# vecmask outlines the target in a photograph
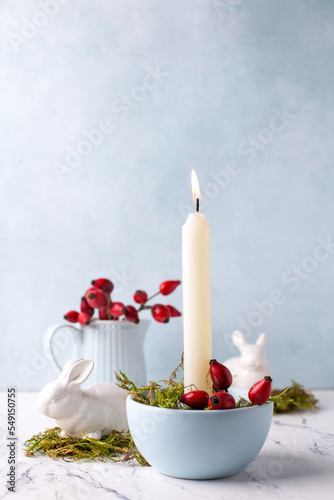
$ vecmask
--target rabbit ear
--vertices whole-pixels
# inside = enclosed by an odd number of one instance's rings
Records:
[[[61,379],[67,378],[68,375],[71,368],[77,363],[83,359],[84,358],[75,358],[66,362],[61,373],[58,378]]]
[[[236,346],[239,348],[248,344],[248,342],[242,333],[238,331],[234,331],[232,335],[232,340],[235,346]]]
[[[266,342],[266,335],[263,331],[263,333],[261,333],[256,341],[256,345],[264,347]]]
[[[83,383],[89,376],[94,366],[94,361],[90,360],[79,359],[79,361],[71,367],[67,376],[62,379],[62,382],[65,387],[72,386],[77,386]]]

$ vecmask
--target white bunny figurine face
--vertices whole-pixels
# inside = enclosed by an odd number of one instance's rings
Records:
[[[78,386],[86,380],[90,374],[94,366],[94,362],[89,360],[82,360],[82,358],[78,358],[70,360],[66,363],[58,379],[47,384],[41,391],[36,402],[36,406],[37,410],[49,417],[56,419],[60,418],[69,411],[74,411],[76,407],[76,397],[79,393]],[[76,364],[77,368],[72,371]]]
[[[233,378],[232,386],[245,388],[249,389],[254,383],[262,379],[264,376],[271,375],[265,353],[265,333],[260,334],[255,344],[249,344],[247,340],[242,333],[238,331],[234,331],[232,335],[232,339],[235,346],[237,346],[240,351],[241,355],[227,360],[223,364],[228,367],[232,374]]]
[[[78,439],[83,438],[83,434],[98,439],[112,430],[127,430],[126,403],[127,392],[112,383],[96,384],[86,389],[79,389],[79,385],[83,383],[89,376],[94,366],[94,361],[77,358],[67,362],[58,379],[46,385],[41,391],[37,399],[36,408],[42,413],[57,420],[58,425],[62,428],[62,436],[67,435]]]
[[[265,341],[265,335],[263,332],[257,339],[255,344],[249,344],[245,338],[236,336],[234,338],[234,343],[239,349],[241,353],[240,362],[241,367],[247,369],[258,370],[263,366],[263,362]]]

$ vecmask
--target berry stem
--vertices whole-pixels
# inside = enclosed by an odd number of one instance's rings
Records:
[[[140,306],[137,310],[137,312],[140,312],[141,310],[150,308],[152,306],[147,306],[145,305],[147,302],[161,293],[159,290],[158,292],[153,295],[147,299],[145,303]]]
[[[111,301],[110,295],[108,295],[107,300],[108,300],[107,307],[107,315],[109,320],[112,320],[112,316],[110,311]]]
[[[157,292],[153,295],[147,299],[147,301],[145,303],[152,299],[153,298],[161,293],[159,290],[158,292]]]

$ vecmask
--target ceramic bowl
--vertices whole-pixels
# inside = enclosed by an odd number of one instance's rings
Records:
[[[267,437],[271,423],[273,411],[273,403],[269,403],[259,406],[228,410],[190,410],[166,409],[142,404],[134,401],[130,395],[127,399],[127,415],[130,432],[138,449],[145,458],[155,469],[163,474],[179,478],[194,479],[209,479],[225,477],[235,474],[241,471],[251,463],[260,451]],[[248,396],[245,389],[230,388],[229,392],[237,399]]]

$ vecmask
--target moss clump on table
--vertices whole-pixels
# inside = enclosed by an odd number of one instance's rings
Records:
[[[32,457],[35,453],[40,451],[52,458],[62,457],[66,461],[74,461],[82,459],[86,459],[93,460],[97,459],[103,461],[108,458],[113,461],[124,462],[134,459],[138,461],[141,465],[149,465],[148,463],[135,447],[131,436],[129,432],[125,432],[113,431],[100,440],[90,438],[84,439],[64,438],[58,435],[62,431],[58,426],[33,436],[25,443],[27,446],[25,455]]]
[[[279,405],[275,404],[274,407],[274,413],[284,413],[291,412],[297,410],[317,408],[318,401],[310,391],[306,391],[302,385],[292,380],[292,385],[286,388],[281,396],[281,400]],[[275,398],[279,394],[282,392],[280,389],[275,389],[271,392],[271,396]]]

